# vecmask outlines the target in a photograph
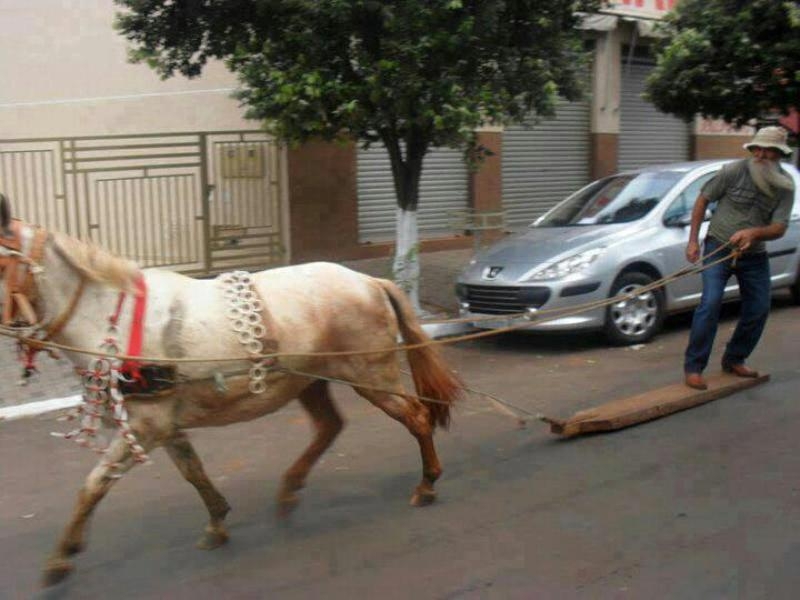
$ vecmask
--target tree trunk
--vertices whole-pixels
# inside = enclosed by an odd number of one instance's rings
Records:
[[[392,272],[394,281],[404,290],[409,297],[416,312],[420,313],[422,309],[419,302],[419,279],[420,275],[418,231],[416,210],[408,210],[398,207],[396,213],[396,248]]]
[[[416,312],[421,314],[422,310],[419,300],[419,279],[420,275],[419,246],[417,219],[417,208],[419,197],[419,187],[424,157],[427,151],[427,146],[420,136],[408,135],[403,144],[395,137],[388,133],[382,136],[389,154],[397,200],[396,246],[392,272],[394,281],[407,293]]]

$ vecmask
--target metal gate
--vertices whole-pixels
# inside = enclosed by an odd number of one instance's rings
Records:
[[[557,203],[588,183],[590,179],[590,106],[588,101],[574,102],[559,99],[554,117],[543,119],[534,125],[523,125],[507,127],[503,135],[502,166],[503,206],[508,225],[518,229],[528,226],[535,218],[543,214]]]
[[[240,131],[35,139],[0,140],[0,189],[10,198],[16,217],[93,242],[117,254],[134,260],[143,267],[163,267],[191,274],[203,275],[236,268],[261,268],[287,262],[282,223],[285,161],[282,149],[262,131]]]
[[[643,99],[641,95],[645,90],[645,80],[653,67],[653,63],[623,61],[621,68],[622,72],[622,86],[618,164],[619,170],[633,169],[647,165],[689,161],[691,132],[690,125],[678,118],[658,111],[655,106]]]

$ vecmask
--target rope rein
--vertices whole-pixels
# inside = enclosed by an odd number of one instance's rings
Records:
[[[562,309],[533,310],[500,317],[507,320],[522,318],[522,322],[491,330],[443,339],[374,350],[301,353],[264,353],[263,339],[267,333],[261,315],[263,305],[255,290],[249,272],[237,271],[220,275],[217,281],[227,306],[226,314],[251,363],[248,374],[250,392],[257,395],[267,390],[265,380],[268,373],[281,372],[379,392],[396,393],[395,391],[286,367],[276,362],[281,357],[320,357],[361,355],[412,350],[428,346],[451,344],[500,334],[527,327],[534,321],[544,322],[638,297],[684,276],[698,273],[728,259],[738,257],[738,249],[709,263],[709,259],[729,246],[729,242],[705,256],[701,264],[688,266],[638,289],[633,293],[623,294]],[[33,343],[37,349],[49,348],[89,355],[93,357],[83,374],[84,402],[67,416],[67,420],[80,420],[80,426],[66,434],[56,433],[51,435],[68,439],[102,454],[108,453],[108,446],[98,434],[104,416],[109,416],[114,422],[131,451],[135,462],[147,463],[150,459],[130,428],[124,397],[119,386],[126,363],[160,363],[241,362],[245,358],[168,358],[121,354],[117,339],[118,331],[116,323],[121,305],[111,319],[107,336],[96,352],[41,339],[42,323],[26,328],[26,334],[1,326],[0,334],[16,338],[20,344]],[[525,427],[526,419],[539,416],[490,394],[462,385],[463,390],[487,399],[495,409],[515,419],[519,427]],[[449,405],[447,401],[415,394],[403,393],[404,398]],[[487,320],[482,317],[431,322],[458,322]]]
[[[135,361],[151,363],[182,364],[238,362],[244,360],[260,360],[279,359],[283,357],[319,357],[354,356],[404,351],[418,349],[429,346],[446,345],[497,335],[529,327],[533,322],[544,323],[560,318],[611,305],[624,300],[630,300],[682,277],[699,273],[726,260],[738,258],[739,250],[734,250],[726,255],[711,262],[685,267],[671,274],[644,286],[629,294],[622,294],[602,300],[598,300],[560,309],[531,310],[523,313],[515,313],[499,317],[494,315],[488,319],[480,318],[457,319],[441,321],[426,321],[426,323],[441,323],[475,322],[483,320],[506,320],[523,319],[522,322],[495,329],[412,344],[400,345],[372,350],[334,351],[299,353],[282,352],[258,353],[250,353],[250,357],[169,358],[165,357],[116,355],[123,361]],[[48,341],[34,340],[11,328],[0,326],[0,335],[14,338],[23,344],[33,342],[43,347],[92,356],[101,357],[108,356],[102,352]],[[731,244],[726,243],[704,257],[704,261]]]

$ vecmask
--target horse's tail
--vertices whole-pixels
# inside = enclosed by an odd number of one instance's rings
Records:
[[[429,410],[431,426],[447,428],[450,421],[450,405],[462,395],[463,387],[460,380],[449,368],[436,347],[428,345],[418,348],[408,349],[407,355],[417,393]],[[384,279],[377,279],[388,297],[396,315],[402,336],[406,344],[413,345],[427,342],[431,340],[421,327],[412,307],[407,297],[395,283]]]

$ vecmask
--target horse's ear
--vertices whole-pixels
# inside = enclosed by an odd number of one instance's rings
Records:
[[[2,230],[3,235],[7,235],[10,233],[11,213],[10,203],[4,194],[0,193],[0,230]]]

